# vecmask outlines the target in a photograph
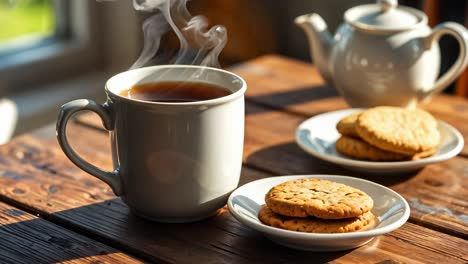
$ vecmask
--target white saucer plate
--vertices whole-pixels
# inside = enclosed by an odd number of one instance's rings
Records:
[[[409,172],[419,169],[429,164],[444,161],[453,157],[460,153],[464,145],[464,141],[460,132],[450,125],[442,121],[438,121],[438,126],[441,136],[441,143],[433,156],[413,161],[383,162],[363,161],[350,158],[337,152],[335,148],[335,142],[341,136],[336,129],[336,124],[344,117],[358,111],[362,111],[362,109],[348,109],[320,114],[309,119],[300,124],[296,131],[296,142],[306,152],[318,158],[341,166],[356,171],[376,174],[389,174]]]
[[[379,184],[362,179],[344,176],[332,175],[297,175],[295,176],[282,176],[265,178],[251,182],[240,187],[231,194],[228,200],[228,207],[232,215],[239,221],[249,227],[262,233],[273,241],[279,244],[296,249],[314,251],[340,251],[355,248],[363,245],[369,242],[375,237],[392,231],[400,227],[408,220],[410,213],[410,209],[408,204],[402,196],[390,189]],[[374,201],[374,206],[372,212],[377,218],[377,223],[374,228],[364,231],[345,233],[324,234],[312,233],[306,233],[281,229],[262,224],[258,218],[258,213],[260,208],[264,203],[265,194],[274,186],[281,183],[300,178],[319,178],[345,184],[359,189],[367,193]]]

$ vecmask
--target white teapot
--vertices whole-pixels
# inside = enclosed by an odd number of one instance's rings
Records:
[[[380,105],[389,105],[411,107],[416,105],[420,101],[440,92],[459,76],[467,66],[468,62],[467,50],[468,42],[468,30],[458,23],[448,22],[440,24],[432,30],[427,23],[427,16],[420,11],[413,8],[398,5],[397,0],[378,0],[376,4],[370,4],[353,7],[345,12],[344,17],[345,22],[338,29],[335,36],[331,35],[324,20],[317,14],[309,14],[297,17],[295,22],[304,29],[308,37],[314,62],[324,79],[330,84],[335,86],[339,92],[352,107],[368,107]],[[437,80],[440,68],[440,52],[438,41],[444,33],[453,36],[458,42],[460,46],[460,53],[458,58],[451,68]]]

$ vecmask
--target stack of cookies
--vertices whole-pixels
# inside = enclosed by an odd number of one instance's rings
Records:
[[[440,142],[440,135],[436,119],[430,114],[422,110],[416,109],[407,109],[395,107],[385,107],[371,108],[360,113],[355,113],[340,120],[336,127],[342,136],[337,140],[336,145],[337,151],[343,154],[356,159],[376,161],[392,161],[415,160],[430,156],[434,154]]]
[[[372,198],[362,191],[352,187],[342,184],[320,179],[312,179],[304,178],[283,183],[274,187],[266,194],[265,199],[266,205],[262,206],[259,212],[259,218],[261,222],[267,225],[283,229],[302,232],[315,233],[339,233],[359,231],[365,230],[373,227],[375,223],[375,217],[371,211],[373,204]]]

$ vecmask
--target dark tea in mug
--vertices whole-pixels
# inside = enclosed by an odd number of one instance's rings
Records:
[[[178,103],[202,101],[214,99],[226,96],[232,92],[223,87],[211,84],[199,82],[155,82],[153,83],[149,83],[137,85],[130,88],[119,93],[119,95],[129,98],[138,100],[155,102]]]
[[[238,186],[242,167],[245,118],[245,92],[248,87],[242,78],[230,72],[210,67],[185,65],[160,65],[140,68],[118,74],[107,81],[105,87],[107,98],[105,103],[99,104],[91,100],[81,99],[62,105],[57,123],[57,137],[60,145],[67,157],[82,170],[102,180],[109,185],[117,196],[121,196],[134,214],[153,221],[174,223],[193,222],[213,216],[225,206],[229,196]],[[67,122],[79,111],[92,111],[99,115],[105,128],[109,130],[113,162],[112,170],[106,171],[98,168],[80,157],[69,144],[67,137]]]

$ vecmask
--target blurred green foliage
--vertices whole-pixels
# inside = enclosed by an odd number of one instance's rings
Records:
[[[54,32],[55,26],[55,18],[53,0],[0,0],[0,43],[20,37],[29,35],[42,36],[50,35]]]

